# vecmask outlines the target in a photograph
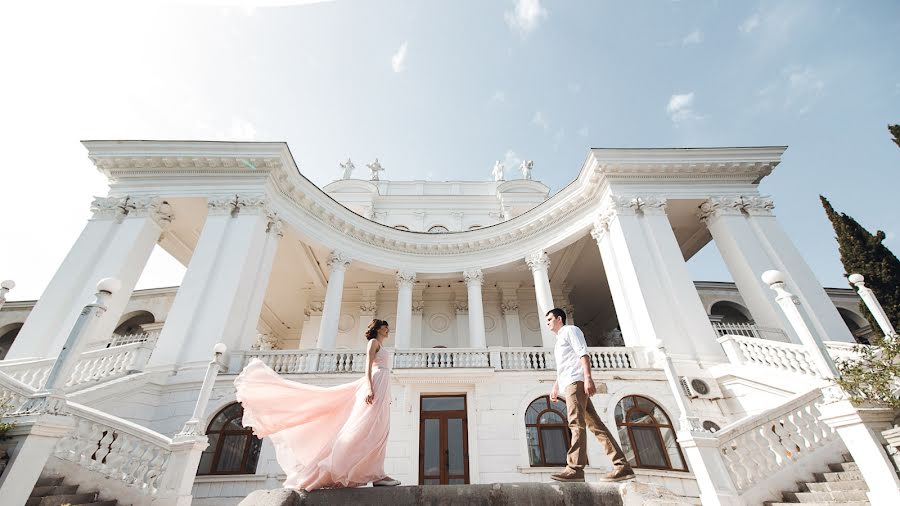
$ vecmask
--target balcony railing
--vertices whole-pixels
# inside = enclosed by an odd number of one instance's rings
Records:
[[[552,350],[544,348],[513,348],[504,347],[487,349],[415,349],[393,350],[393,369],[462,369],[481,368],[502,371],[538,371],[555,370],[555,363]],[[258,358],[275,371],[282,374],[321,373],[359,373],[365,371],[366,352],[357,351],[280,350],[250,350],[236,353],[241,369],[253,358]],[[639,367],[637,356],[633,348],[617,347],[597,348],[588,348],[592,368],[600,370],[634,369]]]
[[[739,323],[711,322],[713,327],[720,336],[730,335],[762,339],[781,342],[790,342],[789,338],[782,329],[769,327],[764,327],[749,323]]]

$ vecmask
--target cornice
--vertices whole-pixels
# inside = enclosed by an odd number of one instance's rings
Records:
[[[366,219],[343,206],[302,175],[285,143],[250,143],[163,141],[85,141],[91,161],[114,183],[132,179],[146,189],[148,179],[158,179],[164,183],[188,178],[202,187],[204,183],[198,176],[226,176],[230,178],[257,178],[266,188],[271,206],[285,222],[303,230],[316,229],[315,237],[330,248],[375,249],[368,254],[354,254],[362,260],[386,267],[418,258],[422,263],[408,266],[427,274],[428,257],[442,257],[442,269],[463,270],[471,265],[472,255],[491,259],[491,265],[481,264],[482,268],[503,264],[520,257],[509,252],[545,248],[562,239],[560,230],[588,229],[609,180],[673,179],[690,180],[701,178],[738,182],[756,182],[776,165],[784,148],[742,148],[651,150],[592,149],[576,180],[536,207],[507,221],[473,230],[438,234],[400,230]],[[386,259],[385,253],[401,255]],[[310,227],[312,221],[320,227]]]

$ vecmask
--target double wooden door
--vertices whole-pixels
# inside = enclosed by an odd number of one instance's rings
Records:
[[[419,485],[451,484],[469,484],[469,476],[466,405],[466,395],[445,396],[422,396],[420,402]]]

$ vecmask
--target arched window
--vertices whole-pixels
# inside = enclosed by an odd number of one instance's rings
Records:
[[[262,440],[254,436],[251,429],[243,427],[241,421],[243,414],[243,407],[238,403],[234,403],[227,406],[214,416],[207,429],[207,434],[209,441],[209,446],[202,454],[198,468],[197,475],[255,474]]]
[[[155,322],[155,318],[153,314],[147,311],[138,311],[126,317],[117,327],[114,331],[114,334],[121,336],[137,334],[144,332],[141,326],[145,324],[153,323]]]
[[[570,434],[566,417],[566,406],[564,401],[551,402],[548,396],[543,396],[534,400],[528,407],[525,414],[526,431],[529,457],[531,466],[536,467],[565,465],[567,453],[570,443]]]
[[[435,225],[431,227],[430,227],[428,231],[428,233],[448,233],[449,229],[445,226],[441,225]]]
[[[14,323],[0,328],[0,360],[4,359],[18,334],[23,326],[23,323]]]
[[[675,438],[675,432],[670,420],[660,406],[646,397],[633,395],[625,397],[616,405],[615,418],[622,449],[632,467],[687,471],[681,450]]]
[[[751,319],[749,311],[739,304],[727,301],[720,301],[713,304],[710,309],[711,315],[719,317],[721,322],[726,323],[750,323]]]

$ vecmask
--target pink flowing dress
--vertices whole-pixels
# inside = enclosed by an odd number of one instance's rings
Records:
[[[243,425],[252,428],[255,436],[270,437],[274,445],[278,462],[287,475],[283,487],[309,491],[322,488],[357,487],[385,478],[384,461],[390,418],[390,354],[381,346],[375,355],[372,374],[374,403],[366,404],[367,382],[365,375],[354,382],[330,387],[314,386],[284,379],[258,359],[253,359],[235,380],[236,398],[244,406]]]

